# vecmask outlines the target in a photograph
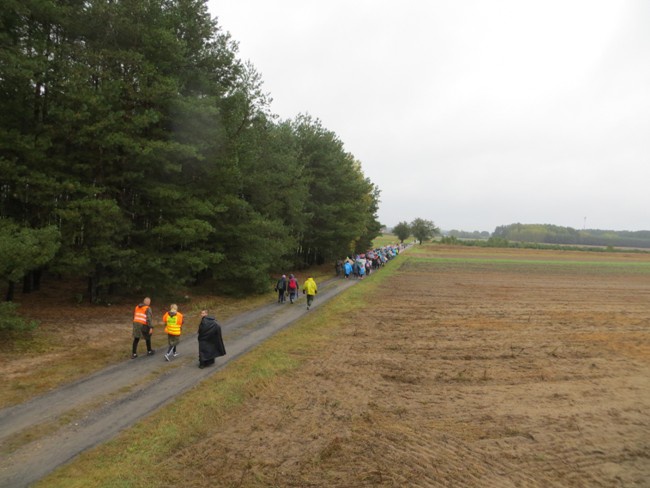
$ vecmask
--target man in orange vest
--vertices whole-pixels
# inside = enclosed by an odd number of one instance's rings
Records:
[[[176,348],[180,341],[181,330],[183,325],[183,314],[179,312],[176,304],[171,304],[169,312],[164,313],[163,322],[165,326],[165,331],[168,335],[168,348],[167,352],[164,356],[166,361],[170,361],[172,357],[174,358],[178,356]]]
[[[151,299],[147,297],[139,305],[135,307],[132,332],[133,332],[132,359],[137,358],[137,348],[140,338],[145,338],[147,350],[147,355],[153,355],[155,351],[151,348],[151,336],[153,331],[152,320],[152,311],[150,307]]]

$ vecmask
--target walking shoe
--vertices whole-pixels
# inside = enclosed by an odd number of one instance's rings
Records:
[[[152,350],[147,351],[147,355],[149,355],[150,356],[155,354],[155,350],[152,349]]]
[[[168,354],[167,352],[164,356],[165,360],[169,362],[170,360],[169,352]]]
[[[138,355],[135,353],[133,353],[131,357],[131,359],[133,359],[137,358]]]
[[[175,352],[174,351],[173,356],[175,358],[179,356],[179,353]]]

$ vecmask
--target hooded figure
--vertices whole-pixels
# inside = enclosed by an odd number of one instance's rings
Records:
[[[289,293],[290,302],[292,305],[297,298],[299,287],[299,285],[297,280],[293,274],[290,274],[290,276],[287,284]]]
[[[224,356],[226,352],[222,336],[221,327],[214,317],[208,315],[207,309],[201,312],[201,320],[198,332],[199,354],[199,368],[203,368],[214,364],[216,357]]]
[[[303,285],[303,294],[306,294],[307,300],[307,310],[310,310],[311,305],[313,301],[314,297],[317,293],[317,285],[313,278],[314,277],[309,276]]]

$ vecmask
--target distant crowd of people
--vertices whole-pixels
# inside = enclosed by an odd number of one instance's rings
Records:
[[[400,245],[390,245],[370,250],[365,253],[361,253],[353,256],[348,256],[344,259],[337,260],[335,264],[336,277],[342,276],[346,279],[352,278],[361,279],[384,266],[389,261],[399,255],[404,246]]]
[[[335,264],[335,272],[337,277],[361,279],[384,266],[389,261],[397,257],[404,245],[389,245],[337,260]],[[206,310],[202,310],[200,314],[201,318],[198,329],[198,347],[199,369],[215,364],[215,358],[226,355],[221,328],[215,317]],[[133,319],[132,335],[133,339],[131,359],[138,358],[137,350],[140,340],[145,339],[147,355],[151,357],[156,351],[152,348],[151,339],[154,328],[150,297],[146,297],[135,309]],[[284,303],[288,300],[292,305],[297,300],[301,289],[306,298],[306,307],[309,311],[319,289],[312,275],[308,277],[301,287],[294,274],[284,275],[276,282],[275,290],[278,294],[278,303]],[[179,356],[177,349],[184,324],[184,317],[176,304],[171,304],[168,311],[163,314],[162,321],[168,340],[167,352],[163,355],[167,362]]]
[[[372,249],[364,253],[348,256],[344,259],[338,259],[335,264],[336,277],[342,276],[347,279],[351,277],[361,279],[384,266],[389,261],[397,256],[404,247],[403,245],[391,245]],[[294,274],[283,274],[277,281],[274,289],[278,293],[277,302],[281,305],[288,300],[292,305],[298,297],[300,286]],[[302,287],[303,294],[306,294],[307,310],[310,310],[312,304],[317,291],[317,285],[312,276],[309,276]]]

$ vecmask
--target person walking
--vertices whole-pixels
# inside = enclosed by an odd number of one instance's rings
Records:
[[[199,368],[202,369],[215,363],[215,358],[226,354],[225,346],[223,342],[221,327],[218,323],[215,317],[209,315],[207,310],[201,310],[201,320],[198,331],[199,357]]]
[[[181,331],[183,324],[183,314],[179,312],[176,304],[171,304],[169,312],[166,312],[163,316],[163,324],[165,325],[165,329],[164,329],[168,336],[168,348],[167,352],[164,356],[166,361],[170,361],[172,357],[174,358],[178,356],[177,350],[176,348],[180,341]]]
[[[303,285],[303,294],[306,294],[307,302],[307,310],[310,310],[311,305],[317,292],[317,285],[313,278],[314,277],[309,276]]]
[[[352,272],[352,266],[350,262],[346,260],[343,265],[344,275],[345,279],[349,279],[350,275]]]
[[[276,284],[275,291],[279,292],[278,293],[278,303],[284,303],[285,301],[286,292],[287,288],[287,280],[286,275],[283,274]]]
[[[298,281],[293,274],[290,274],[289,281],[288,279],[288,284],[289,300],[292,305],[297,298],[299,288]]]
[[[140,304],[135,307],[132,330],[133,341],[132,346],[132,359],[137,358],[137,350],[138,344],[141,338],[145,339],[147,351],[147,355],[153,355],[155,351],[151,348],[151,338],[153,331],[152,319],[153,315],[152,310],[150,306],[151,302],[151,298],[147,297]]]

